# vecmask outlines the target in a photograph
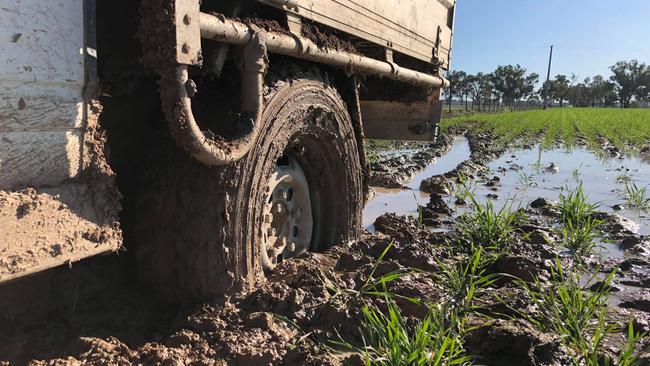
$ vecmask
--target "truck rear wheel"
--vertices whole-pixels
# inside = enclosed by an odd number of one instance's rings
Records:
[[[334,88],[316,77],[308,76],[289,81],[279,81],[267,89],[261,131],[254,147],[243,160],[231,166],[217,168],[204,166],[178,150],[144,175],[146,190],[140,194],[135,233],[143,273],[147,279],[158,283],[166,296],[174,301],[196,300],[217,296],[253,285],[263,278],[263,271],[272,270],[279,263],[303,251],[320,251],[335,243],[356,238],[361,230],[361,213],[363,204],[362,169],[351,119],[344,102]]]

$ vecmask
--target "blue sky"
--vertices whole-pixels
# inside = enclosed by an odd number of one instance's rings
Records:
[[[471,73],[492,71],[499,65],[520,64],[531,72],[536,72],[545,77],[550,44],[555,46],[552,76],[561,73],[568,75],[575,73],[580,79],[597,74],[610,76],[608,68],[618,60],[636,59],[650,64],[650,0],[457,0],[456,26],[452,58],[452,69],[461,70]]]

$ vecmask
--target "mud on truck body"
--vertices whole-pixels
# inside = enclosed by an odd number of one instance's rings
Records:
[[[137,259],[139,273],[148,281],[155,282],[170,299],[199,299],[251,286],[283,259],[359,237],[367,191],[367,166],[363,146],[364,138],[434,141],[441,112],[440,92],[448,84],[441,74],[449,67],[455,0],[270,0],[248,1],[170,0],[117,1],[73,0],[0,0],[0,32],[2,40],[0,73],[0,283],[92,256],[119,251],[124,245]]]

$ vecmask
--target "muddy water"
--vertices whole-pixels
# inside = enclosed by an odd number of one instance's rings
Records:
[[[500,184],[495,191],[481,182],[476,182],[474,194],[480,203],[491,199],[497,209],[509,204],[514,208],[525,205],[540,197],[557,201],[562,190],[573,189],[581,183],[589,202],[598,204],[598,210],[614,213],[631,219],[639,224],[638,234],[650,235],[650,215],[626,207],[626,195],[625,184],[618,179],[624,174],[641,188],[650,184],[650,163],[639,158],[631,156],[620,158],[602,158],[582,148],[570,150],[559,148],[543,151],[538,148],[530,150],[512,150],[490,164],[490,177],[495,176],[500,177]],[[618,262],[626,257],[626,251],[617,244],[605,241],[597,241],[596,254],[606,262]],[[612,306],[618,304],[627,296],[638,291],[637,287],[625,285],[628,275],[619,275],[617,288],[618,292],[613,293],[610,302]],[[600,281],[607,275],[603,273],[584,273],[583,281],[594,275]],[[647,276],[646,268],[633,268],[643,277]],[[468,207],[456,207],[458,215],[466,211]],[[488,198],[488,194],[496,194],[499,198]],[[622,205],[622,210],[614,210],[615,205]],[[449,197],[449,203],[453,208],[453,198]],[[558,169],[549,169],[553,164]]]
[[[363,225],[370,230],[374,230],[374,220],[385,213],[395,213],[399,215],[412,215],[417,216],[417,204],[424,205],[429,201],[429,194],[419,191],[420,184],[424,179],[453,170],[461,162],[470,158],[470,150],[468,140],[464,137],[455,137],[450,151],[430,164],[421,172],[417,174],[409,181],[405,185],[410,189],[396,189],[374,188],[376,193],[368,202],[363,212]],[[396,151],[396,155],[401,155],[412,152],[405,150],[403,151]]]
[[[490,164],[491,176],[497,176],[501,179],[500,187],[494,192],[480,182],[476,184],[475,196],[481,201],[487,201],[487,194],[495,194],[499,197],[493,200],[498,209],[508,202],[514,206],[525,205],[535,199],[541,197],[557,201],[562,190],[573,189],[581,183],[590,203],[599,204],[598,210],[617,213],[622,216],[630,218],[640,225],[640,235],[650,235],[650,215],[626,208],[626,195],[625,184],[616,180],[624,173],[639,187],[644,187],[650,184],[650,165],[637,157],[611,158],[603,159],[584,149],[569,150],[560,148],[543,151],[538,149],[510,151]],[[623,209],[618,211],[614,209],[614,205],[621,205]],[[558,169],[548,169],[552,165]]]
[[[628,156],[620,158],[602,158],[585,149],[579,148],[570,150],[563,148],[544,150],[535,148],[531,149],[509,151],[500,158],[489,164],[490,176],[500,177],[500,182],[496,189],[485,186],[483,182],[475,182],[472,187],[476,199],[480,202],[492,201],[497,209],[509,204],[514,208],[525,205],[541,196],[556,202],[563,190],[573,189],[581,182],[589,202],[598,204],[598,210],[613,212],[633,220],[640,225],[639,235],[650,235],[650,215],[627,207],[626,200],[625,184],[618,181],[619,176],[625,175],[640,188],[650,185],[650,163],[634,156]],[[458,136],[454,138],[452,149],[446,154],[427,166],[424,170],[413,177],[406,185],[410,189],[395,189],[375,188],[376,194],[367,204],[363,213],[364,226],[371,229],[376,218],[385,213],[395,213],[401,215],[417,215],[417,204],[424,205],[428,202],[429,194],[420,191],[419,186],[424,179],[453,170],[460,163],[470,158],[470,150],[467,138]],[[611,257],[622,257],[622,251],[612,247]],[[469,207],[456,206],[456,216],[464,213]],[[412,152],[399,150],[394,154],[401,155]],[[453,207],[454,198],[450,196],[447,201]],[[613,208],[617,205],[621,205],[621,211]],[[553,165],[558,169],[549,169]]]
[[[509,204],[512,208],[523,207],[540,196],[556,202],[563,190],[573,189],[581,183],[590,203],[598,203],[598,210],[615,213],[633,220],[640,226],[638,233],[642,235],[650,235],[650,215],[627,208],[625,184],[620,181],[620,177],[625,175],[640,188],[650,185],[650,163],[634,156],[628,156],[620,158],[602,158],[582,148],[568,150],[564,148],[542,150],[538,147],[534,149],[508,151],[500,158],[489,164],[490,173],[488,177],[499,177],[500,181],[497,187],[490,187],[480,180],[472,184],[474,196],[481,203],[491,200],[497,209]],[[370,200],[364,211],[364,226],[373,231],[373,224],[376,218],[385,213],[417,216],[417,204],[426,205],[429,199],[429,194],[421,192],[419,188],[421,181],[432,176],[439,175],[454,169],[461,162],[469,159],[470,151],[467,139],[463,137],[456,137],[451,151],[431,164],[423,171],[415,176],[406,184],[409,189],[376,189],[377,194]],[[638,287],[625,285],[627,280],[647,276],[647,267],[634,266],[633,271],[637,275],[619,275],[617,288],[619,292],[614,293],[610,301],[614,305],[619,303],[627,296],[638,291]],[[626,251],[616,243],[599,241],[596,254],[606,262],[618,262],[626,257]],[[460,216],[470,208],[466,206],[454,206],[454,196],[447,196],[449,206],[455,208],[454,216]],[[607,275],[603,273],[584,273],[585,280],[594,275],[600,280]],[[402,150],[401,155],[408,153]]]
[[[633,220],[640,226],[638,233],[642,235],[650,235],[650,215],[626,207],[626,193],[625,184],[618,179],[624,174],[641,188],[650,184],[650,163],[637,157],[629,156],[621,158],[602,158],[582,148],[570,150],[560,148],[542,151],[538,148],[531,150],[510,151],[489,165],[492,176],[498,176],[501,180],[497,191],[493,191],[481,183],[476,184],[475,197],[482,202],[492,199],[498,209],[507,203],[515,207],[526,204],[539,197],[557,201],[562,190],[572,189],[581,183],[589,202],[598,204],[598,210],[613,212]],[[617,244],[605,241],[597,241],[596,254],[607,262],[612,260],[616,262],[626,257],[626,251]],[[610,300],[612,305],[619,304],[624,297],[637,291],[637,287],[625,285],[626,274],[619,278],[618,292],[614,292]],[[647,275],[646,268],[634,268],[643,276]],[[596,277],[600,280],[604,279],[605,273],[595,273]],[[487,198],[487,194],[497,194],[498,198]],[[584,280],[595,274],[584,273]],[[614,210],[615,205],[621,205],[623,210]],[[554,164],[558,170],[547,168]],[[462,213],[464,209],[459,208],[457,213]]]

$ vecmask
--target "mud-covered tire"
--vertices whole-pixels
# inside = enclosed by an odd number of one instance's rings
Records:
[[[279,81],[268,87],[261,124],[261,131],[252,151],[239,163],[225,167],[209,167],[202,165],[178,150],[159,162],[146,173],[142,186],[146,186],[139,198],[135,236],[142,272],[148,280],[156,282],[171,301],[183,301],[209,298],[252,286],[263,277],[260,251],[263,207],[267,197],[267,183],[279,159],[288,153],[298,160],[308,180],[314,221],[312,240],[312,250],[322,250],[333,244],[355,238],[360,234],[363,203],[362,169],[352,122],[345,104],[334,87],[314,76],[307,76],[288,81]]]

